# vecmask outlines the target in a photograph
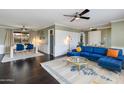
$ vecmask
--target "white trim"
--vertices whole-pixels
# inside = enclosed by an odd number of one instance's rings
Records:
[[[53,35],[55,36],[55,29],[53,28],[51,29],[49,29],[48,32],[48,49],[47,47],[48,51],[48,54],[50,54],[50,30],[53,30]],[[53,48],[53,56],[55,53],[54,49],[55,45],[53,44],[54,45]],[[54,38],[55,38],[56,37],[54,37]],[[54,42],[55,42],[55,41],[54,40]]]
[[[111,26],[106,26],[104,27],[95,27],[92,29],[98,29],[95,31],[100,30],[107,29],[111,29]],[[93,31],[89,29],[89,30],[86,31]],[[84,30],[84,32],[85,32],[85,31]]]
[[[79,30],[83,31],[82,30],[84,29],[78,29],[71,26],[68,26],[63,24],[55,23],[55,25],[60,26],[62,26],[74,29]]]
[[[108,26],[104,27],[99,27],[96,29],[100,30],[103,29],[107,29],[111,28],[111,26]]]
[[[124,19],[117,19],[119,20],[114,20],[110,22],[112,23],[124,21]]]

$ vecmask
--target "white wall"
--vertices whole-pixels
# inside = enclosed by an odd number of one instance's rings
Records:
[[[71,37],[71,42],[70,46],[71,44],[71,49],[76,48],[76,46],[80,40],[80,33],[78,32],[73,32],[61,30],[55,30],[55,52],[54,56],[59,56],[67,53],[68,47],[68,46],[65,42],[65,40],[69,34]]]
[[[48,45],[47,44],[43,44],[39,46],[38,45],[38,50],[39,50],[45,53],[49,54],[48,51]]]
[[[83,42],[85,46],[86,44],[85,40],[86,38],[85,33],[83,32],[82,31],[83,37]]]
[[[45,53],[50,54],[50,48],[49,50],[50,46],[50,39],[49,41],[50,37],[49,30],[53,29],[54,30],[55,29],[55,25],[53,25],[48,27],[47,27],[38,31],[38,36],[41,42],[39,45],[39,51],[41,51]]]
[[[113,22],[111,26],[112,27],[111,34],[111,47],[116,48],[123,49],[123,55],[124,53],[124,21],[119,21],[121,22]]]
[[[0,45],[0,54],[4,54],[5,52],[5,46],[4,45]]]
[[[124,48],[124,21],[120,21],[122,22],[113,22],[111,26],[112,26],[111,37],[111,46],[114,47],[119,47]]]
[[[5,48],[4,43],[5,39],[6,31],[5,29],[0,29],[0,54],[4,54],[5,52]]]
[[[102,29],[101,32],[101,40],[104,44],[104,47],[110,48],[111,46],[111,28],[106,28],[108,29]]]
[[[38,39],[40,40],[40,44],[38,46],[38,50],[43,52],[49,54],[49,48],[48,50],[49,45],[48,47],[49,44],[48,39],[48,29],[44,29],[46,30],[42,30],[37,33],[37,35],[39,38]]]
[[[101,31],[90,31],[92,32],[88,32],[88,45],[98,45],[99,47],[101,40]]]
[[[70,34],[72,38],[71,39],[71,49],[77,48],[75,47],[79,44],[77,43],[80,42],[80,33],[72,32],[68,33]]]

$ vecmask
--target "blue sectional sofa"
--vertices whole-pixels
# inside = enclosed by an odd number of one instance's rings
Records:
[[[76,49],[74,49],[70,52],[67,52],[67,56],[79,56],[86,57],[88,59],[98,63],[98,65],[102,66],[103,67],[114,71],[118,71],[121,72],[123,65],[124,60],[124,56],[121,54],[123,54],[121,49],[116,49],[119,50],[119,53],[117,58],[108,57],[107,54],[108,49],[106,48],[99,47],[85,46],[81,46],[81,52],[76,52]]]

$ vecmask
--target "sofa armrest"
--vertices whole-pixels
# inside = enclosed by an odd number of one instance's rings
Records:
[[[117,59],[123,61],[124,61],[124,56],[118,56]]]

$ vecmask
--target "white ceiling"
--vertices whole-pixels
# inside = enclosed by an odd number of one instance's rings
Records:
[[[12,10],[7,10],[1,9],[0,12],[0,24],[8,25],[13,26],[22,27],[22,25],[26,25],[27,27],[36,28],[42,28],[55,24],[55,23],[64,25],[78,29],[88,29],[86,28],[102,25],[106,25],[110,23],[111,21],[120,19],[124,19],[124,9],[94,9],[90,9],[90,12],[84,15],[85,16],[89,16],[90,18],[90,20],[86,20],[82,19],[76,20],[74,22],[70,22],[70,20],[73,18],[62,16],[65,14],[66,14],[70,15],[75,13],[76,12],[81,12],[85,9],[31,9],[27,10],[27,9],[20,10],[16,9]]]

